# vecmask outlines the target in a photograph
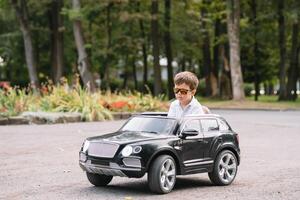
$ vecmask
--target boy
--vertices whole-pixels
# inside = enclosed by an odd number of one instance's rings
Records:
[[[186,115],[195,114],[202,114],[209,113],[209,109],[205,107],[203,109],[201,105],[194,96],[199,83],[199,81],[197,77],[194,73],[186,71],[179,73],[175,75],[174,80],[175,87],[174,88],[174,92],[177,100],[176,100],[171,103],[170,108],[168,114],[169,117],[173,117],[180,118]]]

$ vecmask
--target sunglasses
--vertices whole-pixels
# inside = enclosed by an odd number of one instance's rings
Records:
[[[174,93],[176,94],[181,93],[179,94],[186,95],[190,90],[191,92],[191,90],[176,88],[174,88]]]

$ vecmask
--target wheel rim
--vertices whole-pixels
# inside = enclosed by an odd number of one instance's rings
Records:
[[[160,183],[163,189],[167,191],[171,190],[173,187],[174,186],[176,173],[175,166],[174,162],[170,159],[166,159],[162,165],[160,172]]]
[[[229,153],[225,153],[221,158],[218,167],[218,173],[221,180],[225,183],[229,183],[234,179],[237,169],[237,165],[235,157],[231,154]]]

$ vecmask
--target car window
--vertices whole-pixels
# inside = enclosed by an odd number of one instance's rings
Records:
[[[146,132],[150,133],[159,134],[169,134],[174,127],[176,120],[174,119],[163,118],[147,117],[133,117],[123,126],[121,130],[124,131]]]
[[[230,130],[230,128],[227,123],[223,120],[218,121],[220,122],[220,124],[219,128],[221,131],[225,131]]]
[[[189,120],[187,121],[186,121],[183,128],[184,130],[191,129],[196,130],[200,132],[201,132],[201,130],[200,121],[198,120]]]
[[[201,120],[202,130],[206,132],[210,131],[214,131],[219,130],[219,126],[218,125],[217,120],[213,119],[203,119]]]

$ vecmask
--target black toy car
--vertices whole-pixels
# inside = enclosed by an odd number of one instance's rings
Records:
[[[79,163],[81,168],[86,172],[88,180],[95,186],[106,186],[112,180],[113,176],[132,177],[139,178],[148,173],[148,182],[150,190],[157,193],[169,193],[174,187],[177,175],[183,175],[208,172],[209,177],[212,182],[217,185],[230,185],[235,178],[240,160],[240,152],[238,135],[233,131],[224,118],[217,115],[210,114],[185,117],[179,120],[174,118],[167,117],[165,113],[144,113],[130,118],[119,131],[113,133],[100,136],[87,138],[83,144],[79,154]]]

